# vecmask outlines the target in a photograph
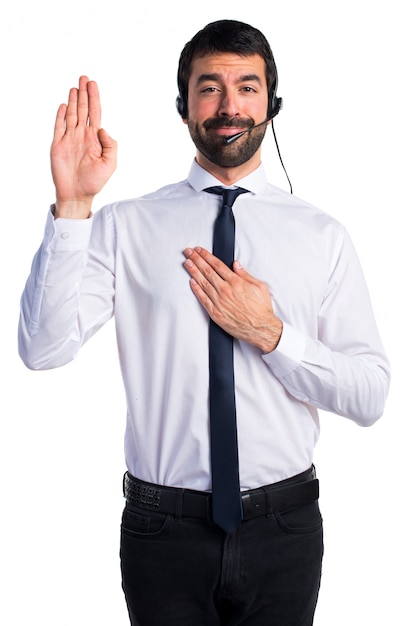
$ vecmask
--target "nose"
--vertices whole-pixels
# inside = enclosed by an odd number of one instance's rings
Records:
[[[236,93],[231,90],[225,90],[221,98],[218,111],[218,115],[233,118],[231,117],[239,116],[239,107]]]

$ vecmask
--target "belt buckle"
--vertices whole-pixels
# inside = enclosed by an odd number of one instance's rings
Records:
[[[241,496],[242,501],[243,515],[244,520],[251,511],[251,495],[249,494],[245,494]]]
[[[264,514],[265,510],[265,505],[263,508],[263,504],[265,501],[265,493],[261,491],[257,493],[245,493],[241,495],[243,511],[243,519],[253,517]]]

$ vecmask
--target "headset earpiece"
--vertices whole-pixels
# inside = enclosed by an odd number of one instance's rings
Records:
[[[272,119],[274,117],[278,114],[282,107],[283,102],[281,98],[276,95],[278,84],[278,80],[277,71],[276,69],[275,75],[270,88],[270,95],[268,111],[267,116],[268,119]]]
[[[179,94],[176,99],[176,104],[177,110],[180,115],[183,119],[187,119],[187,107],[185,107],[184,101],[181,95]]]
[[[271,101],[268,113],[268,119],[272,119],[274,117],[279,113],[282,108],[283,104],[283,101],[281,97],[278,97],[274,94],[271,99]]]

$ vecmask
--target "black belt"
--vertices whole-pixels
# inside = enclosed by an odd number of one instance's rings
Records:
[[[128,503],[140,508],[159,512],[167,514],[211,520],[211,494],[203,492],[186,489],[162,486],[146,482],[133,477],[130,473],[126,471],[123,483],[124,495]],[[313,465],[309,470],[285,480],[269,485],[241,493],[243,509],[243,519],[246,520],[271,513],[276,510],[281,512],[308,504],[318,499],[319,495],[319,484]]]

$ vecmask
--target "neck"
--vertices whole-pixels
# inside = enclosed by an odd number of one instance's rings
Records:
[[[237,181],[248,175],[257,169],[261,163],[260,153],[258,152],[248,161],[240,166],[227,168],[225,167],[218,166],[207,159],[198,151],[196,156],[196,160],[199,165],[219,180],[223,185],[228,186],[232,185]]]

